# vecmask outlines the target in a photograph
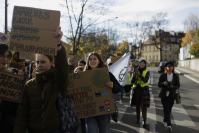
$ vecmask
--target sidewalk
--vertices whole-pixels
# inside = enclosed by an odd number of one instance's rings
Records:
[[[197,83],[199,83],[199,72],[197,71],[195,71],[188,69],[180,67],[176,67],[176,72],[180,74],[185,76],[186,77]]]

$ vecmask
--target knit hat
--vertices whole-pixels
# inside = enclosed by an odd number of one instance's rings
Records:
[[[175,65],[173,61],[168,61],[165,65],[165,67],[174,67]]]
[[[143,59],[139,61],[139,63],[143,63],[142,62],[146,64],[147,64],[146,60]]]

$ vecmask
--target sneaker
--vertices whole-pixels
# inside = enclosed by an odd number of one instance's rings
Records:
[[[167,127],[167,124],[164,120],[163,123],[164,127]]]
[[[145,128],[147,128],[147,124],[143,124],[143,128],[147,129]]]
[[[146,122],[142,121],[142,124],[143,128],[147,128],[147,126]]]
[[[172,132],[172,126],[167,126],[167,129],[170,131],[168,132]]]

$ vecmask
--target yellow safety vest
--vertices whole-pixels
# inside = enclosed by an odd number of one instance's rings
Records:
[[[138,84],[142,87],[144,87],[148,86],[149,88],[149,85],[147,81],[146,83],[144,82],[139,78],[138,79],[132,86],[133,90],[136,86],[136,84]],[[144,77],[145,78],[148,71],[146,68],[142,73],[142,77]],[[138,74],[140,74],[139,72]],[[139,76],[138,75],[138,77],[139,77]]]

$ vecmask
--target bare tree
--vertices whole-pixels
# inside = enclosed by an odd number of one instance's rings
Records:
[[[199,16],[195,14],[191,14],[185,19],[184,24],[184,26],[186,31],[196,31],[199,27]]]
[[[151,39],[154,43],[157,48],[160,49],[157,44],[159,43],[157,42],[159,37],[156,35],[161,35],[156,33],[159,33],[156,31],[161,31],[162,28],[163,30],[168,23],[168,20],[166,19],[167,15],[167,13],[162,12],[158,12],[158,13],[153,16],[152,16],[151,20],[145,21],[140,21],[142,22],[136,21],[132,24],[127,23],[128,28],[130,29],[130,33],[133,40],[133,44],[137,46],[138,46],[138,55],[140,55],[143,44],[143,42],[147,40],[147,39]]]
[[[156,47],[156,48],[161,50],[161,47],[158,45],[160,41],[158,40],[160,36],[161,31],[163,30],[168,23],[167,17],[167,13],[161,12],[160,12],[156,14],[150,19],[151,20],[139,22],[137,21],[132,24],[127,24],[128,28],[129,27],[131,35],[133,38],[133,43],[137,45],[138,47],[138,55],[140,55],[143,44],[143,42],[147,40],[148,39],[150,39]]]
[[[70,0],[66,0],[66,7],[69,21],[70,29],[70,33],[69,37],[66,38],[69,39],[73,46],[73,54],[76,54],[78,49],[79,49],[79,45],[81,40],[82,34],[86,32],[86,30],[93,26],[93,25],[99,21],[100,17],[100,15],[103,15],[108,8],[107,9],[104,5],[105,0]],[[97,17],[93,19],[94,18],[88,18],[90,17],[85,15],[90,13],[89,12],[93,14],[97,13]],[[78,4],[73,2],[77,2],[81,5],[75,5],[73,4]],[[106,4],[108,5],[107,1]],[[77,8],[76,6],[77,6],[79,7]],[[79,13],[79,14],[77,13],[78,11]]]

